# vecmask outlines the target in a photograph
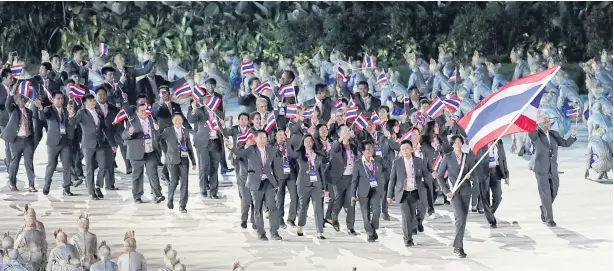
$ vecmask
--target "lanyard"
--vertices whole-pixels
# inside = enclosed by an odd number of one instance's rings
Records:
[[[181,135],[180,137],[179,134],[178,135],[176,129],[175,131],[178,143],[182,145],[180,146],[187,146],[187,142],[186,142],[187,140],[182,129],[180,127]]]
[[[375,175],[376,171],[376,165],[374,160],[371,161],[371,163],[372,169],[369,168],[363,158],[363,166],[365,169],[366,174],[367,172],[367,178],[371,178],[370,177]]]
[[[310,170],[314,170],[315,168],[315,162],[316,156],[315,152],[312,151],[311,153],[306,153],[305,155],[308,159],[309,168]]]

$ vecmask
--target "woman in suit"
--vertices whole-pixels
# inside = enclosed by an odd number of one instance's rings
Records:
[[[400,144],[395,141],[403,135],[400,132],[400,125],[399,121],[395,119],[392,119],[387,121],[385,128],[383,132],[384,138],[382,141],[382,156],[384,163],[391,165],[396,158],[397,154],[400,150]],[[390,221],[390,217],[388,213],[388,203],[385,196],[382,200],[382,218],[387,221]],[[388,187],[388,180],[386,179],[384,183],[384,190],[387,191]],[[384,176],[391,176],[389,171],[384,172]]]
[[[326,124],[319,124],[315,127],[315,131],[317,131],[314,136],[314,149],[320,154],[324,157],[326,157],[326,162],[324,166],[324,185],[323,189],[328,192],[329,200],[326,211],[324,223],[328,223],[332,224],[332,208],[335,196],[334,191],[332,187],[331,180],[329,172],[330,168],[330,152],[332,145],[332,140],[328,136],[329,132]],[[322,206],[324,205],[324,196],[321,201],[323,201]]]
[[[323,235],[323,220],[324,222],[322,201],[323,193],[322,187],[323,179],[323,166],[327,159],[314,150],[314,138],[310,135],[305,135],[298,149],[289,149],[288,152],[289,157],[295,159],[298,165],[297,191],[299,199],[297,236],[303,236],[303,228],[306,223],[306,219],[309,202],[310,200],[313,206],[318,239],[326,239]]]
[[[436,121],[428,121],[424,127],[420,142],[420,146],[422,154],[424,157],[424,162],[428,165],[433,165],[436,158],[440,155],[442,156],[446,153],[451,152],[450,148],[446,142],[439,136],[439,126]],[[437,197],[436,187],[436,183],[433,183],[432,188],[432,202],[435,202]],[[450,203],[443,194],[444,201],[444,205],[450,205]],[[429,211],[429,216],[431,213]]]

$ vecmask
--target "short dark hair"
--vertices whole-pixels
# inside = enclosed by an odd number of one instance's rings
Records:
[[[181,116],[183,119],[183,113],[180,111],[174,111],[173,113],[173,117],[177,116]]]
[[[135,108],[135,111],[139,111],[137,110],[141,107],[146,107],[146,104],[137,104]]]
[[[103,67],[101,71],[102,73],[102,75],[106,75],[109,72],[113,72],[114,74],[115,70],[113,67],[105,66],[107,67]]]
[[[51,63],[47,62],[44,62],[40,65],[46,68],[45,69],[48,71],[51,71],[52,70],[52,66]]]
[[[349,105],[349,101],[344,97],[343,97],[341,98],[340,98],[342,102],[342,104]]]
[[[368,140],[365,140],[361,142],[361,151],[362,151],[366,150],[366,146],[369,145],[373,146],[373,142],[372,142]]]
[[[52,60],[55,58],[60,58],[61,61],[61,57],[58,55],[56,54],[52,56],[51,59]]]
[[[295,80],[295,76],[294,72],[290,70],[287,70],[283,72],[288,74],[288,75],[292,80],[293,81]]]
[[[137,100],[142,98],[147,99],[148,98],[146,94],[140,94],[136,96]]]
[[[369,85],[367,81],[360,81],[358,84],[358,86],[362,85],[366,85],[368,89]]]
[[[249,122],[250,118],[249,114],[245,112],[241,112],[241,114],[240,112],[237,119],[240,120],[242,116],[246,117],[248,120]]]
[[[256,111],[255,111],[251,113],[250,114],[250,121],[253,120],[256,115],[257,115],[261,117],[262,117],[260,113]]]
[[[429,103],[431,102],[426,99],[422,99],[420,102],[421,105],[427,104],[427,105],[431,104]]]
[[[409,144],[411,148],[412,147],[413,149],[413,145],[411,141],[409,140],[403,140],[400,145]]]
[[[72,55],[73,55],[77,52],[85,50],[86,49],[82,46],[80,45],[77,45],[73,46],[73,47],[71,51]]]
[[[315,93],[317,94],[321,92],[325,92],[326,90],[327,85],[325,84],[319,83],[315,85]]]
[[[248,82],[248,86],[252,86],[253,82],[257,80],[261,80],[257,77],[253,77],[249,79]]]
[[[58,95],[64,96],[64,93],[62,91],[58,90],[54,91],[53,91],[51,95],[52,95],[53,98],[56,98],[57,94]]]
[[[87,93],[89,94],[85,94],[82,99],[83,102],[86,102],[90,100],[95,100],[95,98],[93,94]]]
[[[256,137],[263,133],[265,134],[265,137],[268,137],[268,133],[264,130],[257,130],[255,133],[255,135]]]
[[[1,77],[3,80],[9,76],[9,74],[13,74],[12,73],[10,68],[4,68],[6,69],[2,69],[1,73]]]
[[[95,93],[98,94],[100,90],[102,90],[106,93],[108,93],[108,92],[107,88],[103,85],[100,86],[95,89]]]
[[[215,79],[213,78],[209,78],[205,81],[205,85],[206,84],[216,85],[217,83]]]
[[[390,111],[389,107],[385,105],[381,105],[378,110],[378,111],[384,109],[388,114]]]
[[[462,136],[458,135],[453,135],[451,138],[451,142],[449,143],[453,144],[454,144],[454,143],[456,140],[457,139],[461,140],[461,144],[464,144],[464,138]]]

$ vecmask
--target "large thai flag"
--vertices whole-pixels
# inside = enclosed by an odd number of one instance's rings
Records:
[[[105,56],[108,54],[108,45],[104,43],[99,43],[98,52],[99,50],[99,55],[100,57]]]
[[[211,96],[206,100],[205,104],[211,111],[215,112],[221,104],[222,102],[223,101],[216,96]]]
[[[179,97],[191,96],[192,94],[192,90],[188,83],[185,83],[174,89],[173,88],[173,93],[176,97],[180,98]]]
[[[348,108],[347,107],[346,116],[346,121],[351,121],[355,120],[358,116],[358,108],[357,106],[353,106]]]
[[[69,96],[75,98],[77,98],[82,99],[85,94],[85,89],[79,86],[74,83],[69,83],[68,88],[69,86]]]
[[[426,114],[431,118],[434,119],[444,110],[445,106],[444,102],[438,97],[436,97],[429,106],[426,110]]]
[[[460,127],[464,129],[467,135],[467,141],[473,152],[477,153],[478,150],[489,143],[497,140],[504,136],[521,132],[527,132],[532,133],[536,126],[538,113],[539,103],[543,94],[543,89],[558,71],[560,67],[556,66],[547,70],[511,82],[506,85],[485,99],[472,110],[465,115],[458,123]]]
[[[32,86],[30,81],[24,81],[22,82],[21,82],[17,91],[17,93],[22,95],[26,97],[31,100],[32,98],[33,100],[34,93],[32,90]]]
[[[242,75],[244,75],[244,76],[249,74],[253,74],[254,72],[254,65],[252,61],[247,61],[249,62],[243,62],[241,68]]]
[[[123,121],[127,119],[128,117],[123,107],[119,110],[118,114],[115,117],[112,123],[112,125],[116,125]]]
[[[453,112],[456,112],[458,109],[462,100],[461,98],[456,97],[454,98],[445,99],[443,102],[448,109]]]
[[[206,89],[202,87],[197,83],[195,83],[195,85],[193,89],[192,90],[192,95],[194,99],[198,101],[200,98],[206,95]]]
[[[361,131],[367,127],[367,120],[365,116],[361,113],[356,119],[353,123],[353,125]]]
[[[376,60],[375,56],[366,56],[362,64],[362,68],[376,68]]]
[[[14,77],[20,77],[23,72],[24,64],[18,64],[20,65],[15,65],[11,66],[11,72]]]
[[[294,87],[292,84],[288,84],[284,86],[283,86],[278,90],[278,94],[283,98],[289,98],[294,97],[296,96]]]
[[[384,84],[385,83],[389,82],[389,81],[384,71],[382,69],[382,71],[379,75],[377,79],[376,85]]]
[[[297,106],[294,104],[287,104],[285,110],[285,117],[291,119],[295,119],[297,116]]]
[[[259,95],[263,95],[267,90],[272,91],[272,88],[268,80],[261,83],[257,86],[256,86],[255,90]]]
[[[271,131],[273,127],[277,126],[276,125],[276,121],[275,114],[269,114],[269,116],[267,118],[266,123],[265,130],[267,133]]]

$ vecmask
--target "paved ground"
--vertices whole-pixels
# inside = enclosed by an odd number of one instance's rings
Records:
[[[4,182],[0,182],[0,231],[14,233],[23,219],[21,215],[24,205],[29,204],[36,209],[39,218],[46,226],[48,243],[53,247],[52,230],[61,227],[70,235],[75,233],[78,213],[85,210],[91,214],[91,231],[111,245],[114,258],[118,256],[124,232],[131,229],[136,231],[138,250],[145,255],[151,267],[160,267],[162,263],[162,250],[166,244],[172,244],[190,270],[231,270],[233,261],[240,261],[248,266],[247,270],[350,270],[355,266],[362,270],[612,270],[612,181],[596,182],[583,179],[586,140],[582,140],[569,149],[561,149],[559,163],[562,173],[559,194],[554,206],[555,220],[560,227],[548,228],[542,224],[539,217],[539,201],[534,174],[527,169],[527,161],[510,154],[511,186],[504,187],[503,202],[497,214],[499,229],[490,229],[483,215],[475,213],[470,214],[465,240],[465,249],[469,256],[461,260],[451,257],[453,232],[453,214],[450,206],[436,206],[437,218],[425,221],[425,232],[415,237],[416,247],[406,249],[403,245],[398,205],[391,206],[392,222],[382,221],[378,242],[368,244],[357,213],[356,230],[362,234],[354,238],[345,234],[345,228],[337,234],[330,226],[324,229],[327,240],[321,241],[315,238],[314,225],[311,214],[303,237],[296,236],[294,228],[279,231],[284,241],[259,242],[253,229],[243,230],[239,227],[239,201],[233,175],[220,192],[227,197],[222,200],[201,199],[198,195],[197,172],[192,170],[190,178],[190,195],[187,214],[167,210],[163,204],[145,204],[136,206],[132,203],[129,177],[121,173],[116,174],[119,191],[107,193],[104,200],[95,202],[89,201],[84,186],[72,190],[80,196],[62,197],[60,187],[61,172],[56,173],[50,196],[44,196],[40,193],[8,192]],[[37,185],[41,190],[46,157],[44,147],[37,150],[35,158]],[[21,167],[18,186],[24,188],[25,170]],[[0,165],[0,180],[7,180],[6,168]],[[4,157],[4,150],[0,147],[0,157]],[[120,163],[118,171],[123,171],[124,165]],[[345,220],[343,211],[340,221]],[[146,195],[150,192],[146,184]]]

